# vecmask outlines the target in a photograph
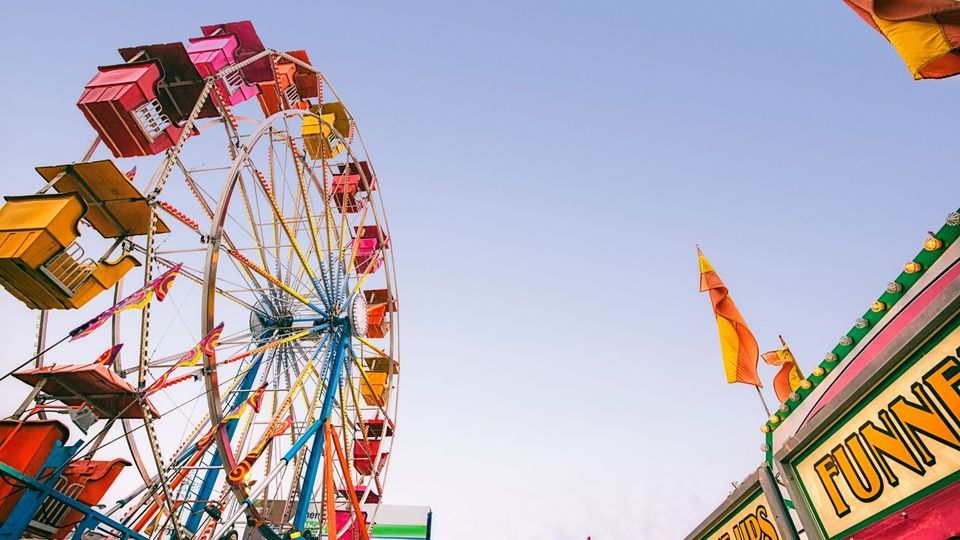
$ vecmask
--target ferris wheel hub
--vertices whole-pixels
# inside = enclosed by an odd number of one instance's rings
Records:
[[[348,317],[353,334],[357,337],[366,337],[368,331],[369,323],[368,319],[367,302],[363,294],[359,293],[354,295],[349,305],[349,310]]]
[[[250,314],[250,329],[252,333],[259,334],[269,329],[288,329],[293,327],[294,318],[294,314],[289,303],[279,302],[274,302],[269,304],[262,300],[259,300]]]

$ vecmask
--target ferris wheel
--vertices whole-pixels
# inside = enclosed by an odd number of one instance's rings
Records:
[[[0,537],[77,538],[368,538],[384,491],[395,430],[399,380],[398,297],[390,232],[375,169],[351,113],[304,51],[282,52],[265,47],[249,20],[206,26],[190,41],[119,48],[122,62],[97,68],[77,104],[98,136],[78,162],[36,167],[44,187],[36,194],[11,197],[0,211],[0,285],[42,316],[36,355],[9,375],[25,383],[22,403],[0,428]],[[77,360],[74,341],[107,350],[98,359]],[[78,309],[86,323],[73,325],[65,309]],[[100,503],[108,489],[119,501]]]

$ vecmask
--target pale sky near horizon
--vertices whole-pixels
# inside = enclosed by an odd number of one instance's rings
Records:
[[[893,49],[840,1],[808,3],[750,2],[504,2],[200,3],[23,2],[5,5],[0,47],[5,72],[0,90],[0,157],[4,166],[3,194],[31,193],[39,186],[32,167],[77,159],[93,134],[74,104],[97,65],[115,63],[118,46],[185,40],[201,25],[250,18],[269,48],[306,49],[349,104],[375,161],[393,235],[403,310],[400,422],[386,501],[433,506],[436,539],[681,539],[762,461],[761,410],[752,387],[725,384],[709,298],[699,293],[694,243],[702,246],[766,351],[783,334],[808,372],[864,312],[960,200],[955,169],[958,82],[953,80],[914,82]],[[30,355],[36,315],[0,291],[7,370]],[[759,368],[771,403],[773,368]],[[27,388],[4,380],[0,389],[21,396]]]

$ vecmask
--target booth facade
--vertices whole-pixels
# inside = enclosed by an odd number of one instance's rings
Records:
[[[775,480],[768,465],[764,464],[742,481],[720,506],[686,537],[687,540],[794,540],[798,538]]]
[[[903,273],[887,287],[887,291],[855,325],[818,367],[820,375],[786,410],[781,421],[767,424],[773,462],[785,483],[808,539],[945,539],[960,536],[960,242],[960,215],[953,213],[938,233],[932,233],[919,255],[905,265]]]
[[[802,537],[814,540],[854,539],[859,540],[945,540],[960,538],[960,241],[960,211],[951,213],[937,232],[931,232],[919,251],[817,365],[764,425],[766,463],[745,481],[714,512],[688,536],[689,540],[759,540]]]

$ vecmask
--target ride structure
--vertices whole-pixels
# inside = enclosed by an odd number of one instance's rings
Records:
[[[36,168],[43,185],[35,194],[10,196],[0,211],[0,284],[27,307],[41,311],[36,355],[8,374],[23,383],[24,399],[0,427],[0,538],[312,538],[367,539],[374,535],[395,435],[399,374],[399,308],[391,238],[376,174],[352,115],[304,51],[283,52],[266,48],[249,20],[206,26],[189,41],[119,48],[121,62],[98,67],[76,103],[97,136],[77,162]],[[75,328],[68,309],[100,314]],[[105,351],[96,361],[77,347],[99,341]],[[152,168],[154,172],[138,189],[136,170]]]

